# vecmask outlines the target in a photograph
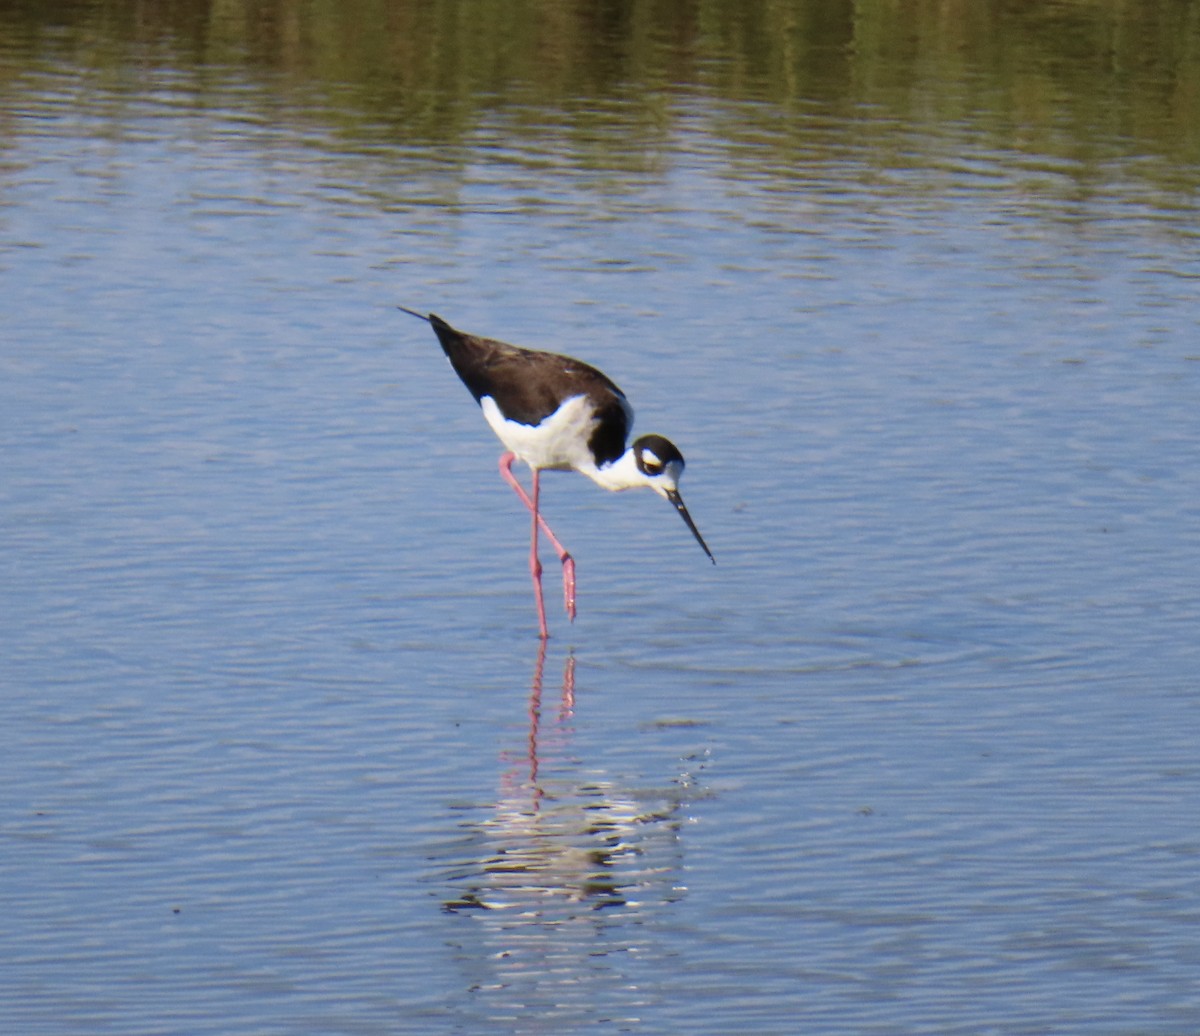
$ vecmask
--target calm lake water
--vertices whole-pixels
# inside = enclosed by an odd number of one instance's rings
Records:
[[[0,1029],[13,1034],[509,1033],[1190,1034],[1200,1030],[1200,16],[1196,3],[980,5],[726,4],[244,4],[5,4],[0,34]],[[527,514],[495,470],[500,447],[426,328],[394,306],[431,310],[469,331],[580,356],[609,372],[638,408],[638,431],[669,434],[690,461],[683,493],[719,564],[711,566],[669,506],[650,493],[606,494],[576,475],[547,474],[542,505],[579,564],[579,618],[568,625],[545,552],[550,641],[541,645],[527,577]]]

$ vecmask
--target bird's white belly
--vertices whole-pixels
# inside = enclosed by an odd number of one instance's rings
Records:
[[[485,419],[506,448],[535,469],[582,469],[595,468],[587,446],[597,422],[586,396],[580,395],[567,400],[552,414],[535,427],[506,419],[491,396],[482,396],[480,404]]]

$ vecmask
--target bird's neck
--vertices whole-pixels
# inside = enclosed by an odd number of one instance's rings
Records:
[[[624,454],[612,463],[598,467],[594,465],[580,471],[599,485],[611,491],[619,491],[648,485],[650,483],[638,467],[633,449],[628,449]]]

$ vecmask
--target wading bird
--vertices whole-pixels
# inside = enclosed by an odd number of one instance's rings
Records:
[[[574,469],[612,492],[647,486],[671,502],[711,561],[716,562],[684,504],[677,487],[685,466],[683,455],[668,439],[657,435],[642,435],[627,450],[626,440],[633,421],[633,411],[622,391],[602,372],[578,360],[547,352],[530,350],[458,331],[435,314],[425,315],[401,306],[401,310],[431,324],[451,365],[481,407],[485,419],[506,448],[499,461],[500,474],[526,505],[532,516],[530,563],[541,638],[548,637],[537,544],[540,525],[562,561],[565,609],[572,622],[576,614],[575,562],[538,511],[540,471]],[[532,472],[532,493],[528,495],[511,470],[516,459],[526,462]]]

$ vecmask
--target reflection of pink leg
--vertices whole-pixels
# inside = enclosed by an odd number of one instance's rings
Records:
[[[534,499],[530,498],[512,472],[511,468],[516,459],[513,453],[507,452],[500,457],[499,465],[500,473],[505,480],[516,492],[533,515],[535,521],[534,536],[536,540],[536,527],[539,525],[556,550],[563,567],[563,584],[565,608],[570,620],[574,620],[576,613],[575,564],[568,551],[562,545],[538,510],[536,502],[538,483],[538,472],[534,470]],[[540,579],[538,585],[538,596],[540,601]]]
[[[538,745],[544,666],[546,654],[546,638],[539,640],[539,649],[529,703],[530,728],[528,742],[529,781],[532,794],[532,804],[535,811],[539,809],[543,795],[543,791],[538,782],[539,762]]]
[[[570,718],[573,712],[575,701],[575,659],[572,653],[566,660],[563,680],[562,697],[560,705],[559,719],[561,723]]]

